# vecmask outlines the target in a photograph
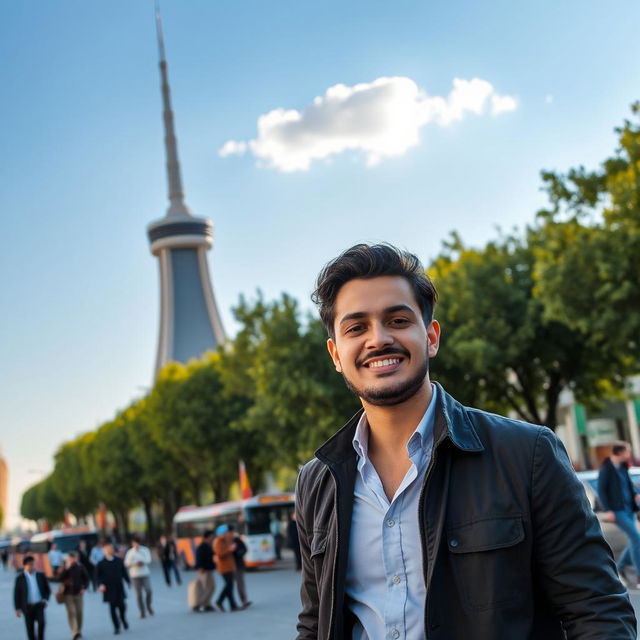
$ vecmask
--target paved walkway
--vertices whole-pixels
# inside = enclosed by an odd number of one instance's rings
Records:
[[[185,573],[182,587],[166,587],[158,566],[153,567],[152,580],[155,616],[139,619],[134,592],[130,590],[127,601],[127,613],[131,628],[117,637],[126,640],[146,639],[151,640],[253,640],[284,640],[294,638],[299,601],[299,574],[293,570],[293,564],[285,561],[280,568],[247,573],[247,591],[254,605],[243,611],[232,613],[192,613],[187,606],[186,582],[194,578],[194,572]],[[0,568],[0,637],[4,640],[23,640],[26,636],[24,621],[15,617],[13,609],[13,571],[4,572]],[[108,606],[102,602],[101,593],[88,593],[85,597],[85,622],[82,636],[87,640],[102,640],[114,637]],[[65,606],[57,604],[52,596],[47,611],[46,640],[69,640],[71,636],[67,623]],[[216,596],[222,586],[222,579],[216,574]]]

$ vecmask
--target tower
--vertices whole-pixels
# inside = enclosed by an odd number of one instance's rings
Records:
[[[151,252],[158,258],[160,270],[160,322],[155,374],[169,361],[186,362],[190,359],[199,357],[207,350],[213,349],[225,339],[224,332],[210,280],[206,252],[212,247],[213,225],[209,219],[192,216],[184,200],[171,103],[161,18],[156,9],[156,21],[162,94],[169,204],[165,217],[150,224],[147,229]]]

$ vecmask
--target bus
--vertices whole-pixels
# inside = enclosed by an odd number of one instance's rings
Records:
[[[65,556],[71,551],[75,551],[79,548],[80,540],[85,541],[88,552],[98,541],[98,534],[97,530],[90,527],[71,527],[67,528],[59,529],[34,534],[29,541],[29,553],[34,556],[36,569],[43,572],[50,579],[54,578],[47,554],[50,549],[52,544],[56,543],[59,549]]]
[[[185,569],[193,568],[195,564],[195,550],[200,543],[204,532],[208,530],[215,530],[219,524],[232,524],[241,536],[248,548],[244,559],[247,569],[273,565],[276,559],[276,542],[274,534],[277,530],[282,536],[286,536],[286,523],[294,509],[294,493],[272,493],[270,494],[259,494],[244,500],[225,502],[202,506],[187,506],[180,509],[174,517],[174,529],[178,554]]]

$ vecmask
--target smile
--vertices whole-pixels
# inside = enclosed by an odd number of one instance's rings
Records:
[[[371,361],[363,365],[368,368],[379,368],[397,365],[401,362],[401,358],[395,357],[380,359]]]

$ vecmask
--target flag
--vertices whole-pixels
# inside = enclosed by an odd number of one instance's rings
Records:
[[[244,461],[240,460],[239,463],[239,479],[241,498],[246,499],[251,498],[253,494],[249,483]]]

